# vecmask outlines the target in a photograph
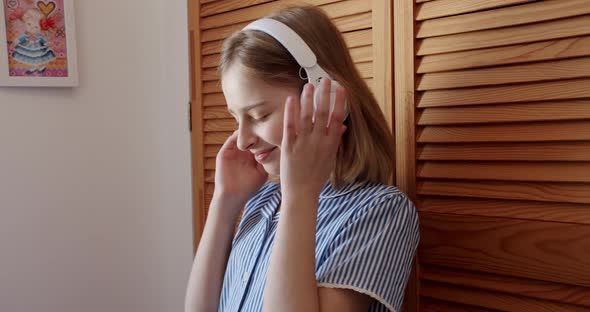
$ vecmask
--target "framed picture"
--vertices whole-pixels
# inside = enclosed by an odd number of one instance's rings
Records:
[[[72,87],[78,85],[77,57],[75,25],[73,0],[0,0],[0,86]]]

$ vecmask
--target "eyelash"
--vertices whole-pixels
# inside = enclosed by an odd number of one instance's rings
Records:
[[[251,120],[255,123],[261,122],[265,120],[269,117],[270,114],[265,114],[267,115],[264,115],[259,118],[257,118],[251,117]]]
[[[251,116],[249,116],[249,120],[250,119],[252,123],[259,123],[264,121],[271,115],[270,113],[265,115],[264,115],[259,118],[255,118]],[[239,126],[239,121],[235,117],[237,126]]]

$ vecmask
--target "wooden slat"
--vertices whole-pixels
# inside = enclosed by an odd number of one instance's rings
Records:
[[[337,2],[332,1],[324,5],[320,5],[317,0],[313,0],[314,5],[318,5],[331,19],[335,19],[340,17],[358,14],[361,13],[370,12],[372,9],[372,2],[364,0],[337,0]]]
[[[420,163],[417,168],[417,177],[422,178],[485,180],[528,181],[565,182],[590,182],[590,162],[469,162],[447,161],[426,161]]]
[[[347,16],[339,18],[332,20],[336,27],[342,32],[347,32],[354,31],[371,28],[372,25],[371,12],[356,14],[355,15]]]
[[[219,53],[215,53],[217,54],[203,55],[202,60],[202,67],[205,68],[213,68],[218,66],[219,65],[220,55]]]
[[[368,46],[363,46],[349,49],[351,55],[353,60],[353,62],[358,63],[365,62],[369,62],[373,61],[373,46],[371,45],[366,45]]]
[[[272,1],[273,0],[225,0],[223,1],[214,1],[214,2],[202,5],[201,8],[200,16],[203,17],[235,10],[255,5]]]
[[[215,158],[211,158],[207,157],[209,158],[205,158],[205,169],[210,170],[215,170],[216,166],[216,160]]]
[[[201,29],[205,30],[239,23],[251,21],[274,12],[291,5],[300,5],[306,2],[301,0],[283,0],[281,1],[271,2],[255,6],[244,8],[240,10],[232,11],[201,19]],[[365,0],[349,0],[337,2],[339,0],[314,0],[312,4],[319,6],[323,9],[330,18],[334,18],[362,12],[366,12],[371,10],[370,3]],[[332,5],[325,5],[332,3]]]
[[[223,44],[223,40],[217,40],[215,41],[211,41],[202,43],[202,47],[201,52],[202,55],[208,55],[213,54],[220,53]]]
[[[344,33],[342,35],[346,44],[348,48],[352,48],[362,46],[372,45],[372,41],[373,35],[372,29],[365,29]]]
[[[590,226],[565,223],[454,215],[446,215],[420,212],[421,242],[418,253],[421,263],[444,267],[478,271],[589,287],[590,283],[590,270],[584,269],[590,267],[590,257],[588,257],[588,243],[590,239]],[[517,311],[529,311],[526,309]]]
[[[219,80],[219,73],[217,70],[217,68],[204,68],[206,69],[202,69],[202,80],[204,81],[208,81]]]
[[[541,312],[587,312],[587,308],[543,300],[528,298],[517,295],[511,295],[494,292],[490,292],[471,288],[453,286],[424,280],[421,291],[422,296],[451,301],[466,304],[480,306],[485,308],[496,309],[501,311],[514,312],[530,311]]]
[[[484,272],[475,272],[453,269],[448,269],[429,266],[423,266],[421,269],[421,279],[436,282],[497,292],[508,293],[533,298],[590,307],[590,289],[577,286],[540,281],[536,280],[517,278],[492,274],[488,274]]]
[[[204,131],[207,132],[212,132],[235,131],[237,127],[236,121],[232,118],[233,119],[213,119],[205,120],[204,123]]]
[[[450,35],[427,38],[420,40],[418,46],[417,55],[424,55],[494,47],[505,45],[526,43],[530,42],[547,40],[586,35],[590,34],[590,15],[582,16],[545,22],[534,24],[517,26]]]
[[[222,145],[206,145],[205,147],[205,151],[204,156],[207,157],[216,157],[220,149],[221,149]]]
[[[581,204],[590,204],[590,184],[586,183],[548,183],[514,182],[478,181],[457,181],[426,180],[419,181],[417,190],[419,195],[430,195],[464,197],[502,199],[553,202],[578,203]]]
[[[205,107],[203,115],[203,119],[230,119],[234,117],[230,114],[225,106],[213,106],[211,107]]]
[[[422,297],[420,304],[420,312],[458,312],[456,311],[465,312],[501,312],[501,311],[472,306],[461,304],[447,302],[440,300],[432,299],[434,298]]]
[[[215,170],[205,170],[205,182],[208,183],[214,183],[215,181]]]
[[[202,93],[204,94],[221,93],[222,91],[221,86],[219,81],[204,81],[202,85]]]
[[[428,144],[419,146],[417,150],[417,160],[459,160],[466,161],[470,160],[511,161],[590,161],[590,141],[588,142],[549,142],[527,143],[482,143],[476,144],[472,143],[464,144]]]
[[[341,32],[349,32],[371,28],[371,12],[364,13],[341,17],[332,20]],[[251,21],[246,21],[248,22],[239,23],[211,29],[203,30],[201,36],[201,42],[205,43],[206,42],[218,40],[226,38],[233,33],[242,29]]]
[[[466,198],[450,197],[428,196],[421,196],[416,202],[416,206],[419,211],[425,212],[476,216],[508,218],[557,222],[573,223],[590,225],[590,204],[584,204],[554,203],[546,202],[509,200]]]
[[[569,100],[567,101],[541,102],[539,103],[505,104],[451,107],[438,108],[438,107],[423,109],[419,114],[417,120],[417,124],[422,126],[427,125],[440,125],[461,124],[484,123],[542,121],[590,119],[590,100]]]
[[[204,143],[208,145],[209,144],[218,145],[223,144],[226,140],[233,132],[233,131],[229,132],[208,132],[204,134]]]
[[[428,90],[493,85],[516,83],[543,81],[575,78],[590,77],[590,57],[568,59],[510,66],[475,69],[461,70],[449,72],[431,73],[422,75],[418,83],[417,90],[421,91]]]
[[[373,76],[373,63],[371,62],[362,62],[364,63],[359,63],[355,64],[362,78],[372,78]]]
[[[497,0],[493,1],[485,0],[439,0],[437,1],[427,2],[417,7],[417,13],[416,20],[419,21],[436,18],[472,12],[488,9],[501,7],[531,2],[536,0]]]
[[[346,44],[350,48],[362,46],[371,45],[372,43],[372,29],[364,29],[362,30],[353,31],[342,34]],[[204,42],[202,45],[202,55],[207,55],[220,53],[222,48],[223,40],[218,40],[226,37],[220,36],[217,40],[209,38],[208,42]],[[240,29],[232,26],[227,28],[227,32],[226,36]],[[214,40],[216,41],[209,41]]]
[[[434,19],[424,21],[419,25],[416,37],[421,38],[461,33],[471,32],[481,30],[513,26],[571,17],[590,13],[590,0],[569,0],[567,1],[545,1],[517,6],[484,11],[473,13]]]
[[[491,66],[537,61],[551,60],[590,55],[590,36],[576,37],[515,45],[469,51],[429,55],[419,58],[419,64],[417,69],[417,73],[423,73]]]
[[[523,124],[458,126],[428,126],[418,131],[418,143],[441,143],[446,142],[450,143],[471,142],[529,142],[552,141],[590,141],[590,121],[572,121],[570,122],[554,122]]]
[[[249,24],[249,23],[255,19],[239,23],[210,29],[202,30],[201,35],[201,42],[206,43],[213,41],[219,41],[228,37],[235,32],[239,31]]]
[[[558,81],[501,86],[469,88],[462,89],[425,91],[418,100],[418,108],[433,107],[499,103],[506,103],[536,101],[543,101],[563,99],[574,99],[590,97],[590,79],[574,79],[570,80]]]
[[[225,107],[226,103],[224,95],[221,93],[215,93],[213,94],[207,94],[203,96],[203,106],[221,106]]]

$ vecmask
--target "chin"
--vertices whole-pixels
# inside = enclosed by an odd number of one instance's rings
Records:
[[[263,167],[264,169],[269,175],[274,176],[278,176],[280,175],[279,164],[274,162],[270,162],[272,163],[264,164]]]

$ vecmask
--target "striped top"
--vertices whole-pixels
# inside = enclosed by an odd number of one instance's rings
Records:
[[[350,289],[368,295],[373,298],[369,311],[400,311],[404,296],[404,292],[419,239],[418,216],[414,205],[403,193],[393,186],[367,182],[356,182],[337,190],[328,183],[322,189],[319,201],[316,232],[315,271],[318,287]],[[273,241],[276,233],[280,211],[276,212],[281,200],[280,185],[269,182],[263,186],[247,204],[233,242],[223,282],[219,310],[223,312],[246,311],[262,311],[263,294]]]

